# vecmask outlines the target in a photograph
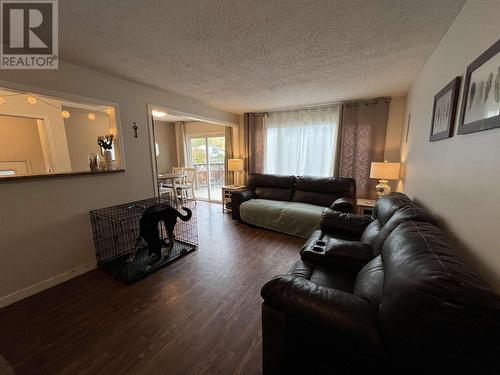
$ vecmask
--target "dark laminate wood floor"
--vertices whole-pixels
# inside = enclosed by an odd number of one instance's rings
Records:
[[[17,374],[216,374],[257,374],[261,372],[261,346],[260,287],[275,274],[285,273],[299,257],[299,248],[304,240],[252,227],[232,221],[228,214],[222,214],[220,205],[200,202],[198,206],[198,217],[200,240],[199,250],[128,287],[97,269],[23,301],[0,310],[0,352],[14,368]]]

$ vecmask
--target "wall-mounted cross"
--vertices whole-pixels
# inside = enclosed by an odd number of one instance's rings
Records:
[[[137,138],[138,138],[138,125],[137,127],[136,122],[133,122],[133,127],[132,127],[134,131],[134,137]]]

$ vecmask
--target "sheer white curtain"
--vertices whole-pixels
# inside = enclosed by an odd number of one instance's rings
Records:
[[[339,105],[326,107],[269,113],[264,124],[265,145],[264,162],[264,173],[292,175],[332,176],[335,168],[337,139],[339,127]]]

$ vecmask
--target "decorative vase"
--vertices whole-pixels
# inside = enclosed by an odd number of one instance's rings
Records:
[[[112,154],[111,150],[106,150],[104,151],[105,169],[108,171],[113,170],[113,165]]]
[[[381,179],[378,185],[376,185],[376,190],[378,198],[382,198],[383,197],[391,192],[391,188],[387,180]]]

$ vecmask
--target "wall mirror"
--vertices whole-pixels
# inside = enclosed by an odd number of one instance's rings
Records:
[[[0,179],[23,178],[38,176],[95,173],[121,171],[124,167],[119,130],[118,107],[112,104],[71,99],[0,87]]]

